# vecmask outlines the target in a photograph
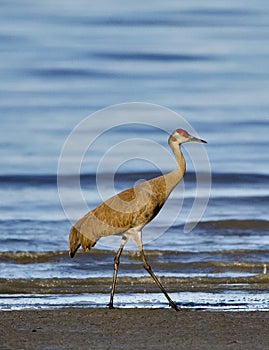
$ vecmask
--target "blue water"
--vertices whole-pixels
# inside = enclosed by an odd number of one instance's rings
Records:
[[[184,196],[182,199],[182,185],[177,188],[160,214],[145,230],[145,249],[158,255],[161,250],[168,260],[178,264],[179,268],[163,265],[155,271],[162,275],[181,276],[184,269],[184,255],[172,255],[173,251],[193,254],[196,263],[184,273],[195,277],[204,272],[201,263],[214,260],[224,263],[222,251],[229,252],[224,270],[208,270],[209,275],[223,274],[229,277],[267,272],[269,244],[269,151],[269,65],[269,9],[267,0],[248,1],[244,0],[195,2],[161,1],[139,3],[99,1],[93,4],[80,0],[74,3],[63,1],[52,2],[20,1],[2,1],[0,15],[0,170],[0,239],[0,278],[6,279],[68,277],[98,277],[106,277],[110,275],[100,259],[86,260],[95,268],[84,272],[85,259],[68,260],[60,258],[66,250],[70,223],[62,208],[57,187],[57,168],[62,148],[68,136],[82,120],[93,113],[109,106],[129,102],[138,102],[136,113],[125,113],[123,119],[107,110],[86,129],[84,137],[92,140],[96,135],[100,136],[86,151],[81,167],[81,186],[89,208],[95,207],[102,199],[98,193],[95,174],[99,171],[102,179],[102,194],[106,197],[112,194],[111,177],[117,169],[113,184],[116,192],[131,186],[139,179],[147,179],[174,168],[173,158],[165,153],[168,131],[183,127],[181,118],[170,119],[163,111],[167,108],[182,116],[207,144],[203,149],[208,156],[212,179],[212,187],[208,204],[199,224],[189,233],[183,230],[195,198],[195,168],[189,156],[190,152],[197,152],[198,145],[185,145],[184,152],[187,162]],[[124,148],[112,148],[120,143],[137,137],[156,142],[162,149],[161,153],[142,141],[123,144]],[[71,190],[70,197],[74,207],[73,219],[77,219],[84,213]],[[117,243],[107,238],[96,245],[96,249],[115,249]],[[127,261],[123,275],[139,276],[139,272]],[[27,263],[15,256],[17,251],[35,253]],[[241,252],[244,265],[241,271],[233,269]],[[44,262],[40,262],[39,252],[48,252]],[[118,120],[125,120],[125,125],[109,126]],[[169,227],[163,235],[155,234],[164,227]],[[113,263],[113,254],[107,257],[106,264]],[[101,135],[99,131],[107,128],[107,132]],[[101,169],[100,162],[106,154]],[[154,114],[160,106],[160,113]],[[147,112],[151,107],[154,113]],[[50,259],[56,254],[59,258]],[[255,268],[249,269],[252,262]]]

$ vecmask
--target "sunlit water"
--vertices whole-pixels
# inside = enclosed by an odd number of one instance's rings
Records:
[[[266,0],[260,0],[247,4],[243,0],[216,2],[209,0],[198,6],[196,1],[181,3],[177,1],[154,2],[154,8],[146,3],[113,2],[103,1],[91,5],[81,0],[73,4],[64,1],[50,2],[5,2],[1,5],[0,106],[1,121],[0,136],[0,182],[1,212],[0,279],[1,309],[9,309],[76,306],[101,307],[106,306],[108,295],[89,293],[65,294],[64,290],[54,295],[22,292],[13,295],[5,289],[9,282],[16,287],[16,280],[26,280],[30,286],[37,279],[76,279],[112,277],[114,251],[120,240],[103,239],[95,245],[97,252],[70,260],[67,255],[67,241],[70,224],[61,207],[57,189],[57,164],[64,141],[76,124],[95,111],[113,104],[131,101],[143,101],[168,107],[182,115],[208,144],[205,146],[212,171],[212,188],[209,203],[200,223],[192,232],[184,233],[184,226],[195,196],[195,174],[186,152],[187,164],[184,202],[182,198],[182,186],[176,189],[158,217],[144,230],[145,250],[149,252],[149,259],[156,274],[170,278],[189,278],[191,283],[197,278],[234,278],[238,286],[242,278],[248,278],[249,291],[243,285],[241,290],[226,290],[171,293],[175,300],[179,300],[183,307],[231,310],[268,310],[268,295],[264,288],[269,269],[269,175],[268,130],[269,124],[268,5]],[[152,139],[166,147],[167,135],[155,128],[138,125],[114,128],[96,143],[94,151],[89,153],[82,167],[81,183],[90,209],[100,203],[95,176],[98,162],[110,146],[122,140],[139,136],[148,139]],[[152,164],[132,160],[121,166],[115,179],[116,192],[129,187],[139,180],[156,176],[159,170]],[[120,293],[116,302],[123,307],[167,307],[162,294],[150,293]],[[121,259],[120,276],[140,277],[145,275],[137,256],[128,253]],[[160,156],[163,171],[169,171],[174,166],[170,159]],[[110,192],[111,186],[104,175],[103,185],[105,194]],[[100,126],[97,122],[88,133],[92,138]],[[108,170],[117,159],[116,153],[106,164]],[[164,129],[169,128],[166,119],[159,119]],[[163,235],[155,234],[168,226],[168,230]],[[150,151],[144,149],[145,157],[150,158]],[[171,227],[169,221],[179,214]],[[126,157],[134,151],[126,148]],[[134,250],[135,246],[128,244],[127,249]],[[106,125],[108,118],[99,124]],[[254,276],[264,276],[261,281]]]
[[[175,300],[181,300],[176,304],[183,309],[193,310],[228,311],[269,311],[269,305],[268,301],[269,293],[267,292],[258,293],[248,292],[226,292],[218,293],[187,292],[183,293],[171,293],[171,297]],[[107,295],[91,293],[92,294],[68,295],[41,295],[37,294],[11,295],[12,296],[1,295],[0,308],[6,311],[26,309],[44,309],[72,307],[93,308],[100,308],[107,307],[108,299]],[[120,294],[115,300],[115,307],[126,308],[168,308],[167,303],[162,295],[149,293],[143,294],[137,294],[132,295]]]

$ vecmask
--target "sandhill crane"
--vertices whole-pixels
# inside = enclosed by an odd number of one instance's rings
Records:
[[[145,269],[151,276],[166,297],[171,307],[178,311],[180,309],[172,300],[152,270],[146,259],[143,248],[142,241],[142,229],[148,223],[157,215],[171,192],[184,176],[186,168],[185,160],[179,146],[183,143],[191,141],[206,143],[207,142],[192,136],[186,131],[182,129],[177,129],[169,136],[168,143],[175,156],[177,164],[174,170],[164,175],[149,180],[121,192],[105,201],[85,215],[72,226],[69,237],[69,255],[73,258],[80,245],[84,251],[90,250],[101,237],[112,235],[122,235],[120,247],[117,252],[114,259],[114,272],[110,299],[108,307],[112,309],[119,262],[122,251],[129,238],[133,239],[137,246]]]

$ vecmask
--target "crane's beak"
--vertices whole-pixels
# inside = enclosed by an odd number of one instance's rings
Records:
[[[197,138],[193,136],[190,136],[189,142],[190,141],[191,141],[203,143],[207,143],[207,141]]]

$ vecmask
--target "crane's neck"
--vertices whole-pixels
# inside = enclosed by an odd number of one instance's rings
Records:
[[[169,137],[168,143],[171,149],[175,156],[177,164],[175,169],[169,173],[164,176],[166,181],[167,190],[168,196],[170,193],[173,189],[182,179],[185,173],[186,169],[186,163],[183,155],[181,151],[180,146],[178,143],[173,140],[173,137]]]

